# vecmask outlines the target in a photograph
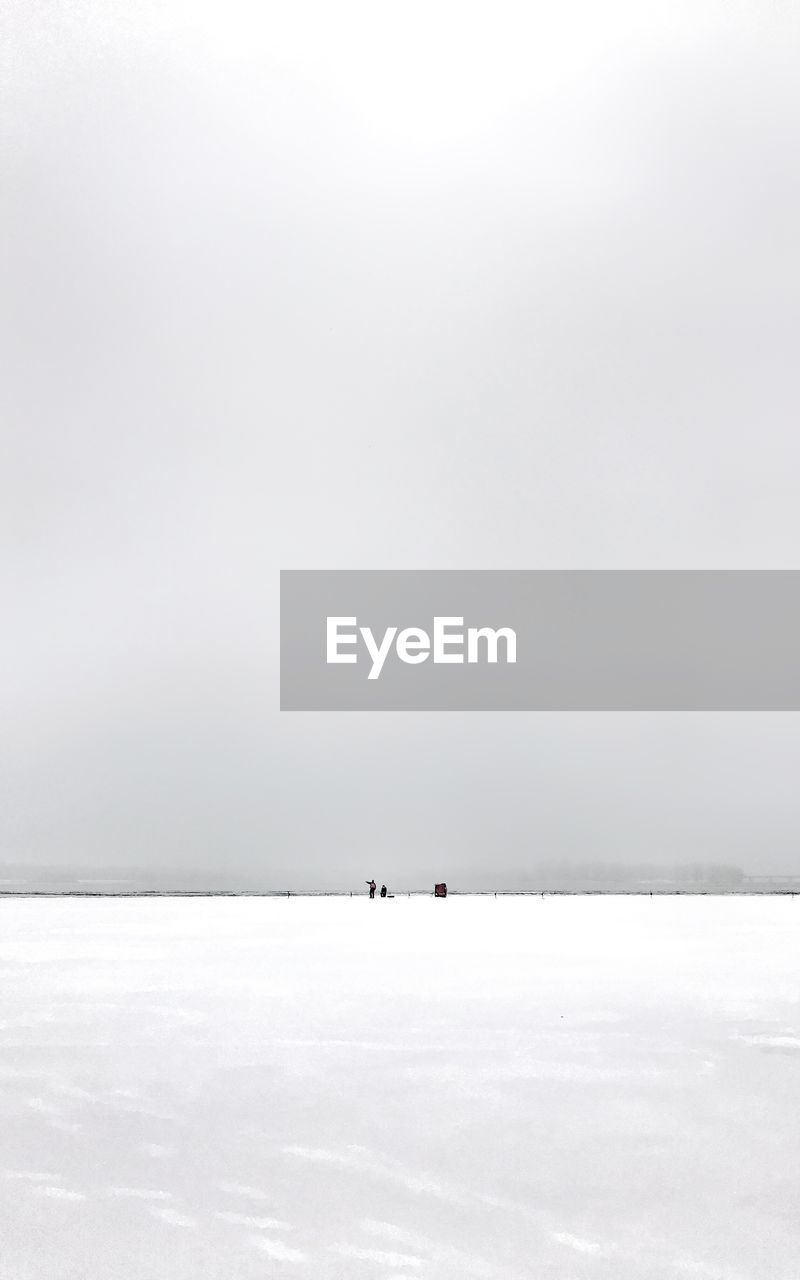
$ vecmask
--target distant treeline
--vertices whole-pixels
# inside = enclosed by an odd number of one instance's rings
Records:
[[[573,863],[542,863],[520,877],[521,882],[533,884],[571,884],[668,885],[714,885],[733,887],[741,884],[748,878],[738,866],[697,861],[668,865],[649,863],[633,864],[605,861]]]

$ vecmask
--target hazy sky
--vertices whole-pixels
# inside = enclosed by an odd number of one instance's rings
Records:
[[[553,859],[716,860],[800,872],[800,716],[281,715],[278,711],[278,568],[798,568],[800,227],[800,11],[786,0],[634,0],[630,3],[266,3],[262,0],[4,0],[2,22],[4,363],[0,473],[0,862],[244,868],[301,884],[459,875]]]

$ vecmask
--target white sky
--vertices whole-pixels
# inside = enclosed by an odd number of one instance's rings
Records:
[[[437,857],[458,871],[524,866],[531,858],[709,859],[800,870],[797,717],[279,716],[277,712],[277,572],[280,567],[798,567],[798,438],[798,9],[786,3],[486,4],[289,4],[6,1],[3,10],[3,174],[4,374],[0,471],[0,861],[255,867],[317,881],[424,872]]]

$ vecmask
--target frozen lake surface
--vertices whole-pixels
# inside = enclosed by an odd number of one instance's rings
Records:
[[[2,900],[0,909],[0,1280],[233,1280],[270,1277],[363,1280],[647,1280],[797,1280],[800,1251],[800,898],[676,898],[161,900]]]

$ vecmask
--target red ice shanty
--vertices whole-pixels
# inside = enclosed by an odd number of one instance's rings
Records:
[[[445,883],[438,883],[435,885],[434,896],[438,898],[440,897],[444,899],[447,895],[447,887]]]

